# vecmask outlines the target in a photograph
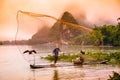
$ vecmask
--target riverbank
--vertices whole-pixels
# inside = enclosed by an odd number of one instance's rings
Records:
[[[119,65],[120,63],[120,52],[108,52],[110,53],[104,52],[87,52],[85,55],[78,53],[66,54],[68,53],[63,53],[59,55],[58,60],[59,61],[67,62],[71,62],[78,57],[82,57],[84,60],[84,62],[90,63],[98,61],[107,61],[108,64],[114,64]],[[49,55],[45,57],[41,57],[45,59],[46,59],[50,61],[53,61],[54,59],[53,55]]]

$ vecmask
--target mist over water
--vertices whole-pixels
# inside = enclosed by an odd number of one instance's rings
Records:
[[[30,50],[34,49],[36,50],[38,54],[36,56],[36,64],[51,64],[52,62],[47,61],[40,58],[41,57],[49,55],[47,54],[51,54],[52,50],[55,46],[53,45],[49,46],[44,45],[40,45],[28,46],[29,45],[18,46],[21,52],[19,52],[18,48],[16,46],[12,46],[12,45],[7,46],[3,45],[5,46],[0,46],[0,80],[81,80],[79,79],[88,80],[98,80],[96,79],[107,80],[109,77],[109,75],[112,75],[112,71],[120,72],[120,68],[116,66],[106,65],[95,65],[93,66],[89,65],[77,66],[79,67],[72,66],[60,67],[52,68],[48,68],[34,69],[36,70],[30,69],[28,61],[30,60],[31,65],[33,63],[33,59],[32,55],[28,55],[26,54],[23,56],[22,52],[27,49]],[[78,52],[80,47],[81,46],[64,46],[62,49],[63,52],[69,53]],[[91,49],[91,51],[95,50],[98,51],[102,48],[84,47],[85,50],[90,51]],[[112,50],[113,51],[119,51],[119,47],[118,49],[114,48],[113,49],[109,48],[107,50],[107,48],[104,50],[108,51]],[[56,64],[66,64],[63,62],[59,62]]]

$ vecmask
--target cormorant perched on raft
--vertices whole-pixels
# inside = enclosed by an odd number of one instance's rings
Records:
[[[81,50],[80,53],[84,55],[85,53],[86,52]]]
[[[28,54],[32,54],[34,51],[35,55],[37,52],[34,50],[27,50],[22,53],[24,54],[28,52],[30,53]]]

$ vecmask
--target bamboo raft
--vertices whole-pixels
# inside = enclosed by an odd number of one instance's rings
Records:
[[[61,64],[55,64],[57,65],[52,64],[40,65],[36,65],[32,64],[34,65],[30,64],[30,68],[32,69],[45,68],[50,68],[61,67],[74,66],[88,65],[97,64],[107,64],[108,61],[106,60],[102,61],[97,61],[91,62],[87,62],[80,64],[82,63],[75,63],[63,64],[65,63]]]

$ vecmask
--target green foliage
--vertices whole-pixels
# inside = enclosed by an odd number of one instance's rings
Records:
[[[120,52],[114,52],[116,53],[111,53],[110,56],[110,61],[111,63],[115,63],[120,64]],[[113,60],[114,60],[114,61],[113,62]]]
[[[103,36],[100,30],[94,30],[93,32],[89,34],[89,38],[88,41],[93,43],[93,45],[101,45],[103,41]]]
[[[58,58],[59,61],[72,62],[72,59],[74,59],[79,56],[81,55],[77,54],[66,54],[62,53],[64,54],[60,54]],[[54,56],[53,55],[49,55],[44,58],[51,61],[55,60],[54,59]]]
[[[86,55],[88,55],[95,59],[96,60],[110,60],[110,55],[106,53],[98,52],[94,53],[88,52],[88,54]]]
[[[42,58],[52,61],[54,60],[54,57],[51,55],[47,55],[49,56],[43,57]]]
[[[104,45],[102,44],[107,45],[116,46],[120,46],[120,23],[118,23],[118,24],[114,26],[115,25],[107,25],[99,26],[95,26],[94,30],[93,28],[94,31],[89,34],[85,35],[82,35],[80,34],[72,39],[74,41],[71,41],[75,44],[81,44],[84,40],[84,44],[87,45]]]
[[[120,64],[120,52],[108,53],[103,53],[101,52],[97,53],[99,52],[95,53],[88,52],[87,56],[88,54],[90,56],[96,60],[108,60],[110,64]]]
[[[88,52],[88,55],[92,57],[96,60],[108,60],[110,64],[120,64],[120,52],[108,53],[101,53],[103,52],[97,53],[92,53]]]
[[[85,59],[84,60],[88,62],[93,61],[102,61],[106,60],[109,61],[110,64],[118,64],[119,66],[120,62],[120,52],[108,53],[99,52],[93,53],[94,52],[89,52],[84,55],[79,54],[81,53],[77,54],[67,54],[63,53],[65,54],[60,54],[58,58],[59,62],[60,61],[72,62],[72,60],[80,56],[81,56]],[[51,61],[55,60],[54,59],[53,55],[49,55],[43,58]]]
[[[118,73],[113,71],[113,76],[108,76],[111,78],[109,79],[107,80],[120,80],[120,74],[118,74]]]
[[[83,41],[85,43],[83,44],[92,45],[101,45],[103,41],[103,37],[104,37],[101,32],[100,30],[95,30],[89,34],[85,35],[80,35],[75,37],[73,40],[75,44],[82,44]]]
[[[120,24],[119,22],[116,26],[110,25],[97,26],[95,29],[95,30],[100,31],[101,31],[101,32],[104,37],[103,36],[103,41],[105,45],[119,46],[120,46]]]

